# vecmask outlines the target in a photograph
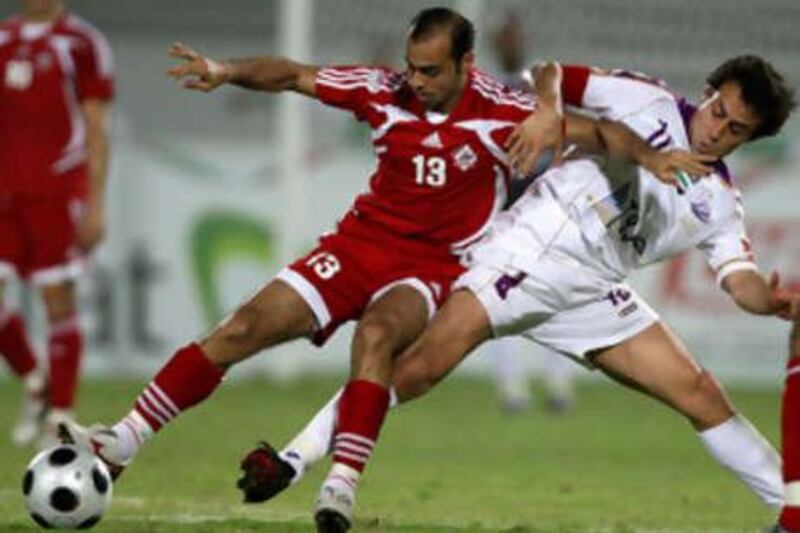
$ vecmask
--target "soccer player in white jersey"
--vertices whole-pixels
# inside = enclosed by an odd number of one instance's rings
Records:
[[[688,419],[713,457],[735,473],[767,504],[779,506],[783,498],[779,458],[767,441],[734,409],[713,377],[698,365],[674,333],[624,281],[629,271],[663,260],[695,246],[704,253],[720,285],[740,308],[752,314],[785,316],[796,313],[794,296],[758,272],[746,234],[741,200],[721,159],[714,174],[681,187],[668,187],[638,167],[611,173],[589,159],[570,162],[545,174],[495,226],[492,234],[473,250],[469,270],[459,281],[456,290],[426,331],[399,360],[394,384],[401,400],[417,397],[441,379],[478,345],[493,336],[522,335],[604,371],[609,376],[666,403]],[[564,68],[564,101],[588,108],[608,118],[620,120],[659,148],[688,148],[722,158],[747,141],[777,133],[794,106],[793,92],[769,63],[755,56],[741,56],[725,62],[710,75],[704,101],[697,109],[659,84],[632,72],[603,72],[581,67]],[[511,149],[517,158],[525,155],[523,140]],[[555,64],[551,76],[563,75]]]
[[[702,104],[696,108],[661,84],[635,73],[549,65],[540,70],[536,87],[560,87],[565,101],[623,122],[659,149],[687,148],[719,158],[713,173],[699,180],[668,186],[641,167],[605,168],[595,159],[574,159],[543,174],[510,210],[500,215],[489,234],[469,252],[469,270],[457,281],[454,291],[421,336],[400,357],[394,367],[393,384],[397,399],[402,402],[421,396],[454,369],[476,347],[494,337],[520,335],[570,357],[664,403],[686,417],[711,455],[736,475],[766,504],[779,507],[784,499],[779,457],[773,448],[745,418],[738,414],[715,379],[696,362],[677,336],[624,280],[630,271],[663,260],[694,247],[704,253],[722,289],[746,312],[758,315],[796,316],[797,296],[779,287],[776,275],[767,280],[757,269],[746,234],[741,199],[721,158],[748,141],[777,133],[794,107],[793,91],[769,63],[756,56],[741,56],[725,62],[710,75]],[[529,170],[535,159],[530,152],[558,142],[559,102],[541,101],[541,107],[512,135],[509,153],[522,171]],[[308,464],[329,453],[330,437],[336,424],[334,398],[281,453],[281,459],[293,466],[295,482]],[[255,451],[244,462],[264,459]],[[352,508],[353,494],[346,495]]]

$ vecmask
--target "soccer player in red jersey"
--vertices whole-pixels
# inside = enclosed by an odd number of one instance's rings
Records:
[[[0,214],[0,303],[9,275],[14,272],[41,291],[47,313],[49,378],[38,367],[21,316],[7,305],[0,305],[0,351],[13,371],[25,383],[26,395],[18,425],[12,431],[13,440],[20,445],[32,442],[40,433],[47,409],[45,441],[55,441],[56,424],[72,416],[78,380],[83,340],[76,309],[75,278],[81,271],[83,257],[101,241],[104,231],[104,195],[108,153],[105,119],[113,93],[112,56],[103,34],[77,16],[67,13],[61,0],[22,0],[22,13],[0,23]]]
[[[800,336],[800,314],[794,320],[789,340],[789,355],[782,404],[782,449],[784,490],[785,502],[775,532],[800,532],[800,418],[798,408],[800,404]]]
[[[320,345],[345,321],[359,319],[353,338],[351,378],[340,397],[333,468],[323,487],[315,519],[322,531],[341,529],[326,497],[331,487],[355,485],[371,451],[388,406],[392,360],[418,336],[463,269],[459,261],[462,250],[481,237],[504,202],[510,171],[503,145],[516,125],[536,109],[533,97],[507,89],[495,79],[472,66],[474,31],[470,22],[451,10],[436,8],[423,11],[414,19],[407,43],[406,72],[367,66],[321,68],[274,56],[216,62],[178,44],[171,49],[171,55],[183,61],[168,72],[190,89],[209,91],[225,83],[268,92],[293,91],[351,112],[369,125],[378,165],[367,192],[359,196],[333,233],[322,237],[316,248],[287,267],[204,338],[179,349],[138,397],[131,412],[111,428],[63,425],[65,439],[89,446],[117,472],[130,462],[142,444],[183,411],[205,399],[216,389],[229,367],[259,351],[302,336]],[[569,130],[588,144],[597,143],[600,134],[610,151],[656,164],[668,175],[678,162],[650,150],[646,143],[618,126],[576,120]],[[686,164],[701,174],[706,168],[697,160],[685,160]]]

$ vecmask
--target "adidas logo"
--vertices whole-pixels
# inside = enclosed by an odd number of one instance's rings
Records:
[[[443,144],[439,135],[438,132],[434,132],[423,140],[421,145],[428,148],[441,149],[443,148]]]

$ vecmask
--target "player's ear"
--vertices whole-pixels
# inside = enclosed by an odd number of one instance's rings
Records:
[[[716,91],[716,89],[709,85],[705,85],[705,86],[702,92],[702,100],[704,101],[712,97]]]
[[[462,57],[460,66],[462,70],[471,68],[474,64],[475,56],[474,52],[467,52]]]

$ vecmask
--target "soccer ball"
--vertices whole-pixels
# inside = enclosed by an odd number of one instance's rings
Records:
[[[28,510],[32,518],[43,528],[90,528],[99,522],[103,514],[110,504],[112,495],[112,481],[106,466],[90,452],[71,445],[60,445],[40,452],[29,464],[23,479],[23,492]]]

